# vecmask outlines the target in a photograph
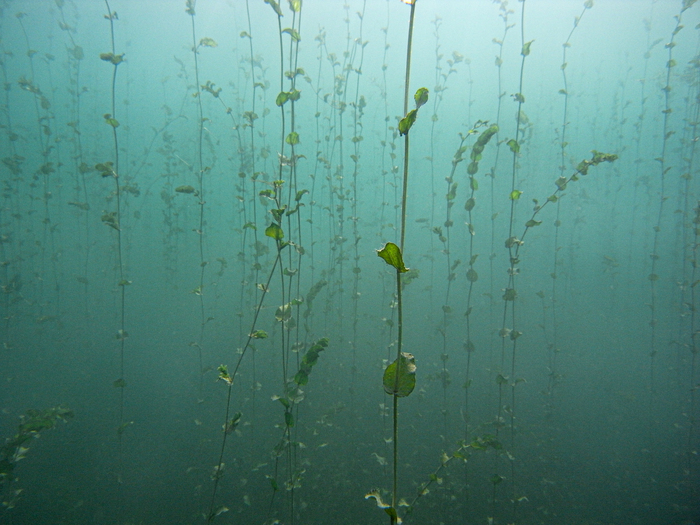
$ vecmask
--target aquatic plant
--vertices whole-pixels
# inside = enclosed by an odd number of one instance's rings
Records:
[[[125,347],[128,336],[126,318],[127,309],[126,300],[126,289],[132,282],[126,278],[123,248],[122,186],[119,178],[124,176],[120,170],[120,154],[118,129],[121,123],[117,120],[116,90],[118,66],[125,61],[124,54],[117,54],[115,40],[115,21],[119,19],[116,11],[112,11],[108,0],[104,1],[108,13],[104,17],[110,23],[110,52],[100,54],[100,59],[112,65],[110,96],[110,112],[104,115],[104,120],[111,130],[113,151],[111,159],[97,164],[93,167],[104,180],[113,180],[114,188],[110,196],[115,198],[115,206],[113,211],[103,211],[101,218],[102,223],[116,233],[116,248],[119,300],[118,307],[119,327],[116,333],[119,352],[119,377],[112,383],[119,392],[119,404],[117,434],[118,438],[118,469],[117,473],[119,513],[121,519],[124,506],[123,501],[122,480],[124,466],[123,433],[133,422],[125,422],[125,390],[127,383],[125,376]]]
[[[658,337],[657,331],[658,317],[658,300],[657,283],[660,279],[658,266],[661,255],[659,250],[660,238],[664,225],[664,205],[668,197],[666,185],[668,172],[673,169],[667,154],[670,144],[670,140],[676,133],[671,127],[670,117],[673,111],[671,104],[671,94],[672,88],[671,75],[677,63],[674,57],[674,49],[677,45],[676,40],[677,35],[684,27],[682,23],[683,15],[697,0],[682,0],[680,12],[674,17],[676,23],[669,40],[664,46],[668,49],[664,85],[661,89],[663,93],[663,114],[661,130],[662,136],[660,151],[659,155],[654,159],[659,165],[658,179],[659,183],[659,197],[655,224],[653,228],[650,272],[647,277],[650,285],[649,355],[650,359],[649,372],[649,414],[654,413],[656,401],[656,369]],[[650,421],[649,430],[649,439],[654,443],[655,425]]]
[[[521,333],[516,326],[515,301],[517,294],[515,287],[516,277],[519,271],[517,267],[519,260],[516,253],[518,246],[517,239],[513,234],[515,223],[515,206],[523,192],[515,187],[519,168],[518,159],[522,143],[521,138],[523,119],[522,105],[524,104],[523,86],[525,63],[526,59],[530,54],[533,41],[525,42],[525,3],[523,0],[520,13],[520,37],[521,57],[518,81],[518,91],[510,96],[517,105],[515,123],[515,137],[506,142],[512,154],[509,200],[508,237],[505,243],[509,258],[508,281],[502,297],[504,301],[499,335],[502,340],[499,373],[495,376],[498,387],[498,403],[496,421],[496,438],[500,438],[499,433],[504,411],[510,415],[510,449],[515,446],[515,387],[518,382],[515,378],[516,368],[517,340]],[[511,401],[509,406],[504,406],[504,387],[510,383],[505,375],[506,347],[508,338],[511,342],[511,361],[510,365],[511,389]],[[513,505],[511,520],[515,520],[517,505],[515,467],[513,457],[508,455],[510,468],[511,498]],[[492,497],[492,513],[495,509],[497,487],[503,479],[496,466],[496,471],[492,477],[493,490]],[[508,318],[510,313],[510,323]]]
[[[39,437],[43,431],[55,428],[60,421],[66,422],[74,417],[73,411],[60,405],[52,408],[42,410],[32,409],[27,410],[25,414],[20,416],[20,422],[16,433],[11,437],[6,438],[4,443],[0,449],[0,493],[2,508],[0,518],[16,506],[24,489],[16,488],[19,481],[16,471],[17,465],[19,461],[26,458],[33,441]]]
[[[197,43],[195,18],[196,14],[196,0],[186,0],[185,12],[190,16],[191,24],[192,49],[194,63],[195,83],[196,92],[194,94],[197,111],[197,136],[195,156],[196,160],[196,172],[197,188],[195,196],[198,200],[199,211],[198,218],[198,227],[194,230],[198,238],[199,270],[198,286],[193,290],[193,294],[198,297],[200,316],[200,326],[198,339],[190,345],[197,349],[199,362],[199,388],[198,392],[199,402],[203,401],[203,379],[204,371],[203,350],[205,331],[208,320],[206,316],[204,299],[205,291],[205,274],[208,262],[205,258],[204,250],[205,206],[206,201],[205,184],[206,174],[211,171],[211,166],[204,166],[203,150],[204,128],[204,121],[201,95],[203,90],[200,86],[199,60],[198,56],[200,48],[212,48],[218,45],[211,37],[203,37]],[[194,193],[187,190],[180,191],[180,193]]]
[[[70,87],[71,97],[71,121],[65,124],[70,129],[67,139],[72,145],[72,169],[75,177],[74,196],[68,204],[74,207],[79,217],[80,227],[82,231],[82,247],[84,255],[82,274],[76,278],[83,286],[84,300],[84,312],[87,319],[89,311],[89,275],[91,243],[91,219],[88,213],[91,209],[87,183],[91,169],[84,156],[82,125],[82,98],[87,90],[87,86],[81,86],[81,65],[85,57],[83,47],[77,43],[76,38],[77,31],[75,26],[70,24],[67,19],[63,0],[58,0],[56,4],[59,10],[60,19],[58,23],[59,27],[68,37],[71,45],[66,45],[71,76]]]
[[[546,391],[548,398],[547,402],[548,410],[552,411],[553,403],[553,392],[556,385],[560,382],[561,378],[557,368],[557,358],[560,351],[558,332],[559,323],[557,317],[559,307],[558,302],[557,274],[559,265],[560,242],[559,237],[561,222],[560,216],[561,212],[559,199],[556,203],[556,215],[554,223],[554,235],[552,269],[550,275],[552,279],[550,303],[551,323],[551,341],[546,341],[549,352],[549,377]],[[568,165],[567,145],[567,133],[569,125],[569,84],[566,71],[568,66],[567,52],[571,45],[571,39],[585,13],[593,6],[593,0],[587,0],[584,4],[582,11],[574,20],[573,26],[562,46],[562,62],[560,67],[562,74],[563,87],[559,91],[563,98],[563,108],[562,123],[560,129],[560,164],[559,168],[560,176],[564,175]],[[545,338],[549,337],[545,329]]]
[[[412,354],[403,352],[403,325],[402,274],[408,272],[403,260],[405,243],[406,207],[408,188],[409,162],[409,132],[416,121],[419,109],[428,101],[429,93],[427,88],[419,88],[414,95],[415,109],[408,111],[410,77],[411,53],[416,0],[409,2],[411,6],[406,53],[406,65],[404,89],[404,116],[398,123],[399,134],[404,137],[404,162],[401,209],[400,245],[390,242],[376,253],[390,266],[396,271],[397,332],[396,359],[386,367],[383,377],[384,392],[392,396],[393,406],[393,464],[391,505],[383,508],[390,517],[390,523],[393,525],[399,522],[397,506],[398,478],[398,398],[409,396],[415,387],[416,381],[415,375],[416,371],[415,359]]]

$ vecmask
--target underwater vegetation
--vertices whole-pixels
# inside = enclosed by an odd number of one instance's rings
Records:
[[[698,251],[700,244],[700,9],[694,0],[492,0],[167,0],[0,0],[0,374],[0,523],[110,523],[409,524],[675,524],[700,522]]]

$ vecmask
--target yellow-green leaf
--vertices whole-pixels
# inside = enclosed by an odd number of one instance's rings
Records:
[[[382,249],[377,251],[378,256],[385,260],[388,265],[392,266],[401,273],[404,273],[408,271],[404,264],[400,248],[395,244],[389,241]]]

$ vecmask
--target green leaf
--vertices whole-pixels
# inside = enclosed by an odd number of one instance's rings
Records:
[[[475,206],[475,199],[472,197],[467,200],[464,207],[467,212],[471,212]]]
[[[276,104],[279,108],[283,105],[288,101],[289,97],[289,93],[283,91],[278,94],[278,95],[276,99]]]
[[[292,413],[286,410],[285,415],[285,425],[288,427],[293,427],[294,425],[294,418]]]
[[[416,105],[416,110],[418,109],[426,103],[427,103],[429,96],[429,91],[426,87],[421,87],[415,92],[414,98]]]
[[[270,5],[278,16],[282,18],[283,14],[279,5],[275,0],[264,0],[265,2],[266,3]]]
[[[377,251],[378,256],[385,260],[387,264],[394,267],[398,272],[403,273],[408,271],[404,264],[400,248],[395,244],[389,241],[382,249]]]
[[[415,122],[417,115],[417,110],[413,109],[399,122],[399,128],[400,136],[406,135],[408,133]]]
[[[510,200],[514,200],[512,201],[519,200],[519,199],[523,192],[519,190],[513,190],[510,194],[509,196]]]
[[[543,221],[539,221],[532,219],[526,222],[525,226],[529,228],[531,227],[538,226],[543,223],[541,222]]]
[[[416,379],[415,375],[416,369],[415,360],[412,354],[402,352],[398,359],[389,365],[384,372],[383,381],[384,390],[388,394],[395,395],[398,397],[406,397],[415,389]]]
[[[517,297],[517,293],[515,289],[511,288],[507,288],[504,293],[502,297],[505,301],[514,301]]]
[[[299,144],[300,140],[299,139],[299,134],[296,132],[290,132],[287,136],[285,140],[286,143],[290,145],[295,145]]]
[[[520,146],[516,140],[514,139],[510,139],[507,143],[507,144],[512,152],[517,154],[520,150]]]
[[[214,48],[218,46],[217,42],[212,39],[213,38],[206,37],[201,39],[199,45],[202,46]]]
[[[287,33],[293,38],[291,39],[297,42],[300,41],[300,36],[297,30],[296,30],[292,28],[285,28],[282,32],[283,33]]]
[[[250,338],[257,339],[264,339],[268,337],[268,335],[266,331],[262,330],[257,330],[250,334]]]
[[[196,191],[194,187],[190,185],[183,185],[175,188],[175,192],[179,193],[190,194],[194,194]]]
[[[466,276],[468,281],[474,283],[472,282],[476,282],[478,279],[478,273],[472,268],[470,268],[467,272]]]
[[[295,376],[294,375],[294,380],[299,386],[303,386],[308,383],[308,374],[307,372],[303,370],[299,370]]]
[[[302,0],[289,0],[289,5],[291,10],[295,12],[300,12],[301,10],[302,4]]]
[[[284,234],[282,228],[277,224],[273,223],[265,229],[265,235],[274,239],[280,241],[284,238]]]
[[[530,40],[532,41],[527,42],[523,45],[522,50],[521,52],[522,56],[528,56],[530,53],[531,44],[535,41],[534,40]]]

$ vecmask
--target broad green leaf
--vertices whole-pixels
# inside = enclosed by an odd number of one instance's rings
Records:
[[[416,105],[416,110],[418,109],[426,103],[427,103],[429,96],[429,91],[426,87],[421,87],[415,92],[414,98]]]
[[[404,264],[400,248],[395,244],[389,241],[382,249],[377,251],[378,256],[385,260],[387,264],[394,267],[398,272],[403,273],[408,271]]]
[[[297,30],[296,30],[292,28],[285,28],[282,32],[282,33],[286,33],[290,35],[294,41],[300,41],[300,36]]]
[[[295,12],[300,12],[301,10],[302,4],[302,0],[289,0],[289,5],[291,10]]]
[[[415,374],[416,370],[415,360],[413,354],[402,352],[398,359],[389,365],[384,372],[383,381],[384,390],[388,394],[395,395],[398,397],[406,397],[415,389],[416,380]]]
[[[274,239],[280,241],[284,238],[284,234],[282,228],[277,224],[273,223],[265,229],[265,235]]]
[[[470,268],[467,272],[466,276],[468,281],[471,282],[476,282],[478,279],[478,273],[472,268]]]
[[[522,50],[521,52],[522,56],[528,56],[530,53],[531,44],[535,41],[534,40],[530,40],[532,41],[527,42],[523,45]]]
[[[399,122],[399,128],[400,136],[406,135],[408,133],[415,122],[417,115],[417,110],[413,109]]]
[[[466,211],[471,212],[475,206],[475,199],[472,197],[467,200],[464,207]]]
[[[264,0],[265,2],[266,3],[270,5],[278,16],[281,17],[283,16],[283,13],[279,5],[276,1],[277,0]]]
[[[498,126],[494,124],[482,132],[477,141],[475,145],[481,146],[482,147],[486,145],[490,140],[499,130]]]
[[[510,139],[507,143],[510,149],[513,153],[519,153],[520,149],[520,145],[518,143],[515,139]]]
[[[531,227],[538,226],[543,223],[541,222],[543,221],[539,221],[532,219],[530,220],[528,220],[525,225],[529,228]]]
[[[285,140],[286,143],[290,145],[295,145],[299,144],[300,140],[299,139],[299,134],[296,132],[290,132],[287,136]]]
[[[281,91],[276,98],[276,104],[279,108],[280,107],[286,103],[289,98],[289,93],[287,92]]]
[[[509,196],[510,200],[514,200],[512,201],[519,200],[519,199],[523,192],[519,190],[513,190],[510,194]]]

